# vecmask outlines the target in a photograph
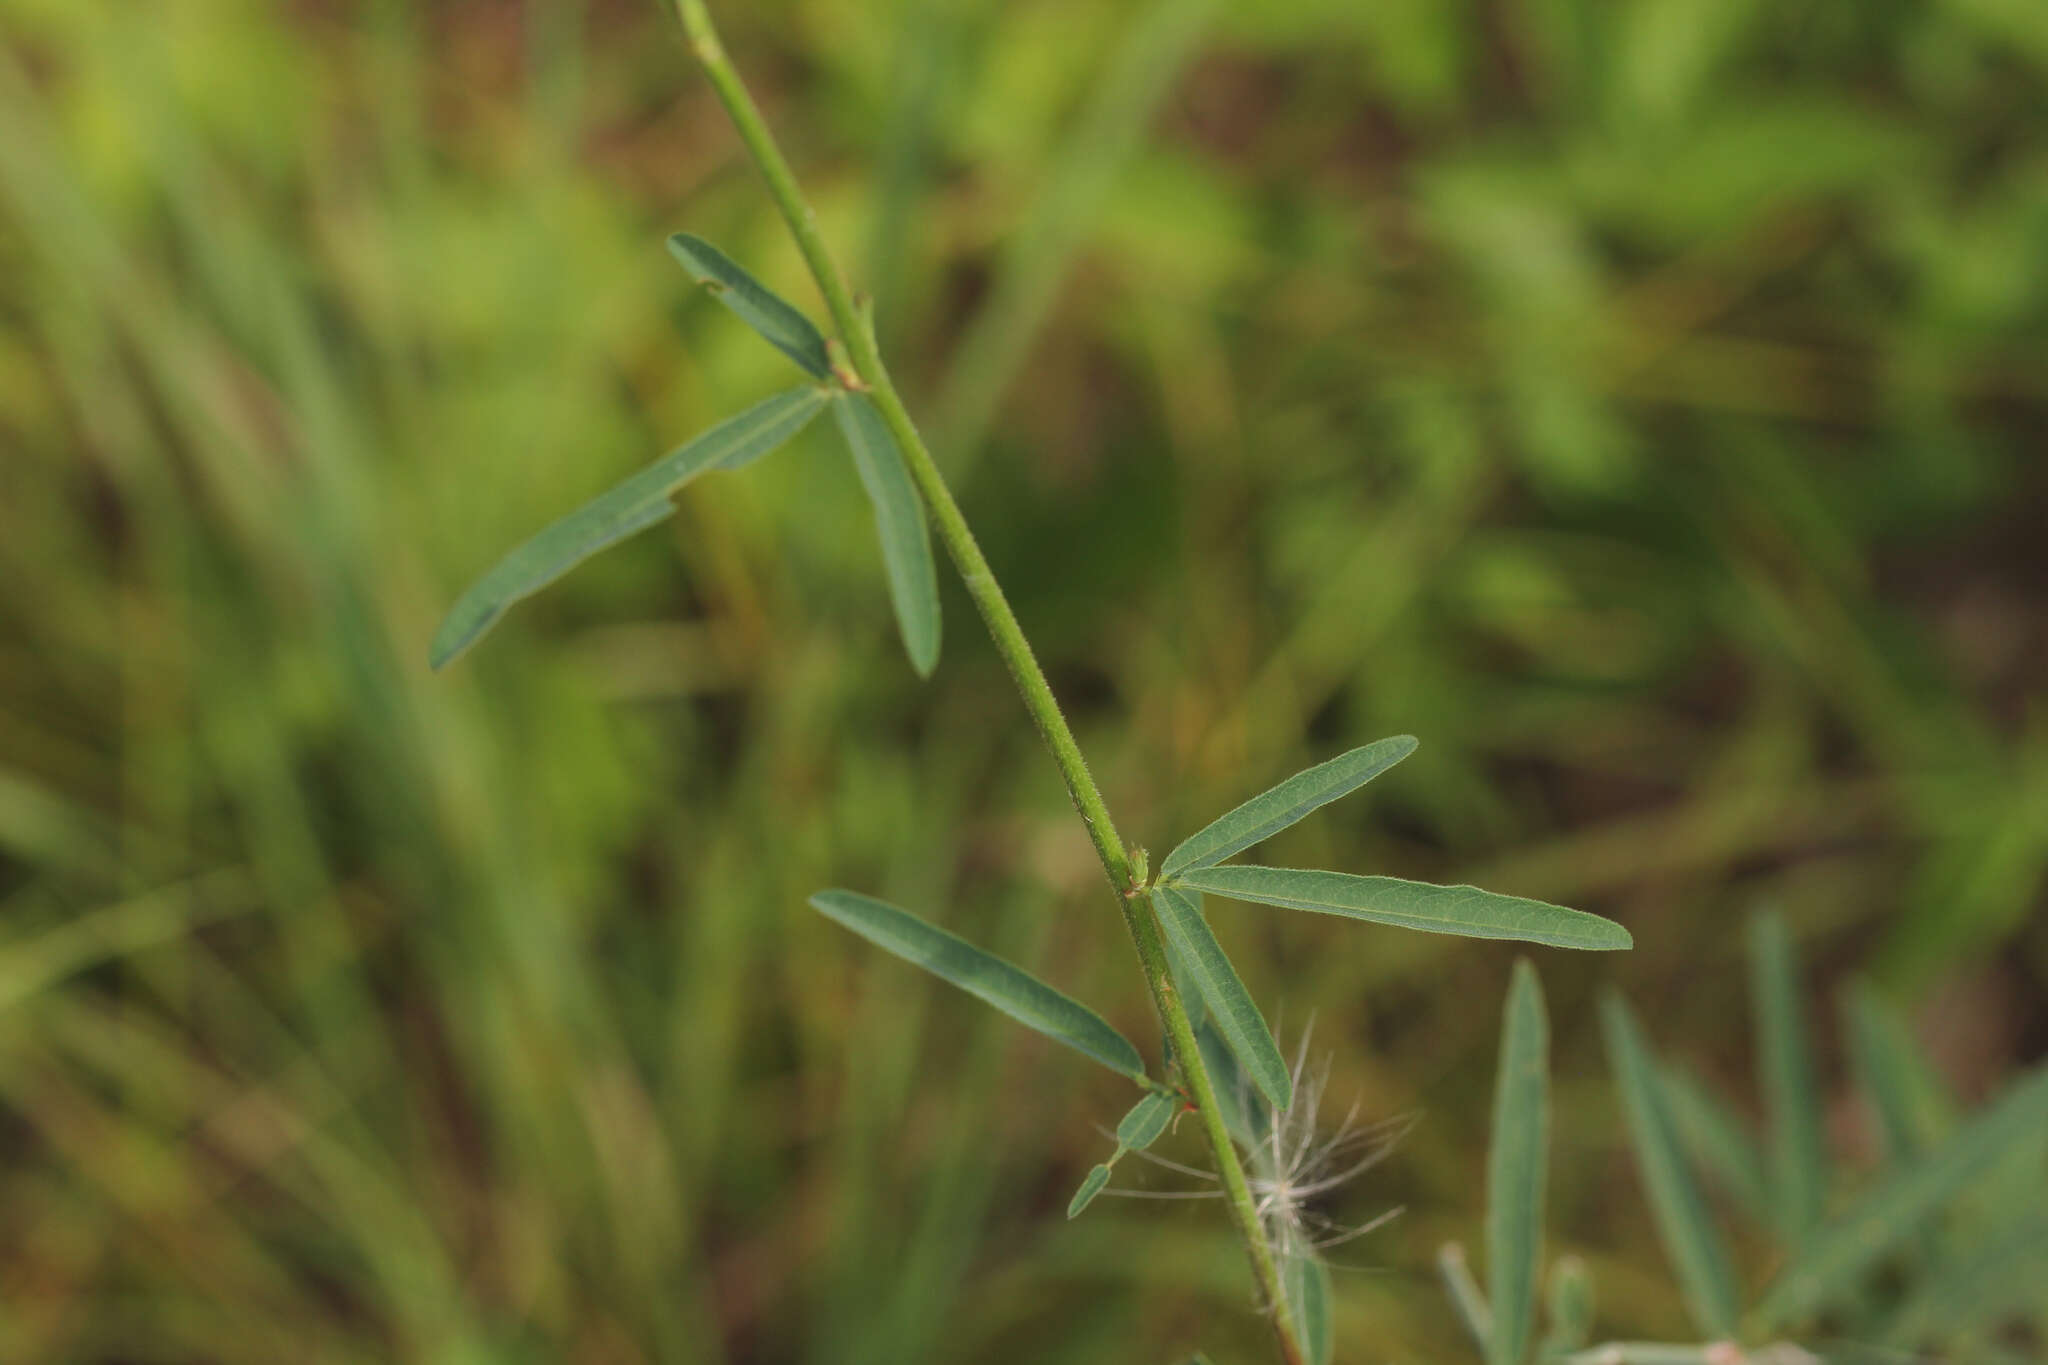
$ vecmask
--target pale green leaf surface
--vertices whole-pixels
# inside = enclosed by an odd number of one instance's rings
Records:
[[[1275,1109],[1284,1110],[1293,1102],[1290,1072],[1257,1006],[1207,924],[1196,898],[1177,886],[1157,886],[1150,895],[1168,943],[1173,944],[1193,974],[1194,985],[1206,1007],[1209,1018],[1233,1051],[1258,1090]]]
[[[1493,1326],[1487,1348],[1488,1365],[1522,1365],[1534,1334],[1542,1236],[1549,1125],[1548,1025],[1540,983],[1532,965],[1525,960],[1516,963],[1505,1010],[1496,1085],[1487,1192],[1488,1277]]]
[[[2048,1133],[2048,1067],[2038,1067],[1943,1144],[1881,1186],[1822,1229],[1769,1287],[1755,1314],[1767,1332],[1803,1320],[1858,1284],[1859,1278],[1957,1196],[1971,1180],[2002,1157],[2028,1143],[2041,1144]]]
[[[807,424],[827,400],[825,390],[809,385],[776,395],[715,426],[551,525],[511,551],[461,596],[444,619],[430,646],[430,666],[439,670],[475,643],[514,602],[541,590],[587,558],[666,517],[675,509],[671,498],[687,482],[705,471],[740,468],[782,446]]]
[[[1013,965],[897,907],[871,897],[843,890],[827,890],[812,895],[810,906],[885,950],[920,966],[1036,1030],[1092,1058],[1120,1074],[1144,1081],[1144,1063],[1134,1046],[1092,1010]]]
[[[1233,809],[1175,847],[1161,865],[1161,878],[1169,878],[1183,871],[1217,864],[1290,826],[1318,808],[1353,791],[1414,752],[1418,742],[1411,736],[1396,736],[1368,744],[1303,771]]]
[[[678,233],[669,236],[667,248],[693,279],[772,344],[817,379],[830,379],[832,371],[825,337],[802,311],[772,291],[716,247],[692,234]]]
[[[1312,1365],[1328,1365],[1333,1357],[1334,1344],[1331,1298],[1331,1278],[1327,1265],[1309,1250],[1287,1255],[1283,1269],[1284,1289],[1293,1312],[1297,1332],[1306,1360]]]
[[[929,676],[937,663],[940,646],[941,621],[936,572],[924,508],[895,440],[872,401],[864,394],[844,392],[834,402],[834,411],[873,509],[890,586],[891,599],[907,653],[918,675]]]
[[[1071,1199],[1067,1211],[1067,1216],[1070,1220],[1078,1216],[1096,1197],[1105,1187],[1111,1175],[1111,1167],[1106,1164],[1098,1164],[1092,1167]]]
[[[1266,1140],[1271,1131],[1272,1113],[1246,1077],[1229,1045],[1217,1030],[1215,1020],[1209,1019],[1195,1030],[1196,1042],[1231,1136],[1242,1146],[1253,1147]]]
[[[1155,1091],[1138,1101],[1119,1123],[1115,1134],[1120,1147],[1133,1151],[1141,1151],[1151,1146],[1166,1130],[1178,1105],[1175,1096]]]
[[[1736,1280],[1728,1252],[1682,1154],[1665,1102],[1657,1068],[1631,1011],[1617,994],[1602,1000],[1602,1020],[1612,1067],[1623,1098],[1636,1157],[1658,1230],[1696,1323],[1704,1332],[1718,1339],[1733,1339],[1740,1313]]]
[[[1825,1177],[1819,1093],[1811,1050],[1802,1014],[1795,956],[1785,922],[1779,914],[1763,913],[1752,919],[1749,934],[1753,1001],[1758,1041],[1758,1078],[1769,1116],[1769,1176],[1773,1219],[1788,1246],[1802,1246],[1821,1219]]]
[[[1599,950],[1625,949],[1633,945],[1628,930],[1602,917],[1525,898],[1502,895],[1469,886],[1444,886],[1387,877],[1255,866],[1230,866],[1189,870],[1177,879],[1184,886],[1236,899],[1353,918],[1424,931],[1472,937],[1526,941],[1556,947]]]

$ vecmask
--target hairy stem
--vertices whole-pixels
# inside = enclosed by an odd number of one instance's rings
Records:
[[[1158,924],[1133,875],[1132,863],[1050,684],[969,526],[886,370],[873,333],[824,242],[813,212],[758,108],[724,50],[703,0],[675,0],[692,49],[766,182],[827,305],[838,337],[898,444],[949,553],[1053,758],[1089,834],[1144,969],[1144,975],[1210,1144],[1235,1223],[1248,1251],[1260,1293],[1267,1304],[1286,1365],[1303,1365],[1304,1358],[1274,1256],[1167,961]]]

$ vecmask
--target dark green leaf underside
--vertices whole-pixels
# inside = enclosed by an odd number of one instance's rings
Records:
[[[1274,1108],[1284,1111],[1292,1103],[1291,1079],[1285,1062],[1257,1006],[1204,919],[1196,898],[1177,886],[1156,887],[1150,895],[1166,938],[1193,976],[1193,986],[1206,1007],[1208,1019],[1227,1042],[1257,1089]]]
[[[1331,1316],[1331,1278],[1327,1266],[1310,1251],[1288,1256],[1283,1270],[1284,1290],[1290,1303],[1303,1352],[1310,1365],[1328,1365],[1332,1359],[1334,1346]]]
[[[1175,847],[1161,865],[1161,877],[1170,877],[1187,870],[1215,865],[1292,825],[1316,809],[1346,795],[1414,752],[1418,742],[1411,736],[1396,736],[1371,743],[1301,772],[1231,810]]]
[[[832,376],[826,338],[803,312],[772,291],[717,248],[702,239],[686,233],[677,233],[668,238],[668,249],[693,279],[757,332],[815,378],[826,379]]]
[[[886,950],[921,967],[973,995],[1029,1027],[1088,1056],[1120,1074],[1144,1081],[1144,1064],[1135,1047],[1092,1010],[1013,965],[891,904],[847,890],[825,890],[812,896],[809,903],[821,913]]]
[[[457,600],[439,628],[430,647],[430,665],[439,670],[475,643],[515,602],[540,590],[592,555],[667,517],[673,510],[672,496],[693,477],[710,470],[739,468],[785,444],[813,418],[828,399],[825,390],[809,385],[776,395],[715,426],[551,525],[507,554]]]
[[[862,393],[842,392],[834,401],[834,414],[850,449],[874,513],[885,564],[893,607],[909,659],[919,676],[930,676],[939,657],[941,624],[936,572],[924,507],[894,438],[871,399]]]
[[[1593,950],[1617,950],[1633,946],[1628,930],[1602,917],[1533,900],[1497,894],[1468,886],[1443,886],[1386,877],[1252,866],[1230,866],[1192,870],[1178,876],[1182,885],[1230,898],[1365,920],[1423,931],[1472,937],[1526,941],[1556,947]]]

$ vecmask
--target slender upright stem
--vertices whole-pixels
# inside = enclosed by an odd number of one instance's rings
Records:
[[[1098,855],[1141,962],[1153,998],[1212,1149],[1217,1169],[1287,1365],[1303,1365],[1304,1356],[1276,1263],[1167,960],[1157,920],[1134,877],[1131,861],[1050,684],[969,526],[893,383],[869,326],[824,242],[817,220],[759,110],[724,50],[703,0],[675,0],[691,46],[773,196],[814,278],[854,369],[897,441],[951,558],[1053,757]]]

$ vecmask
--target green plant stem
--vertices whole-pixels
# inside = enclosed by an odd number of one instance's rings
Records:
[[[703,0],[675,0],[692,49],[766,182],[815,280],[860,384],[865,386],[895,438],[951,557],[1057,764],[1115,895],[1192,1100],[1201,1118],[1235,1222],[1246,1247],[1286,1365],[1302,1365],[1304,1357],[1273,1254],[1167,961],[1158,923],[1133,876],[1131,861],[1046,676],[953,495],[912,420],[881,359],[870,320],[862,314],[824,242],[817,220],[750,93],[726,54]]]

